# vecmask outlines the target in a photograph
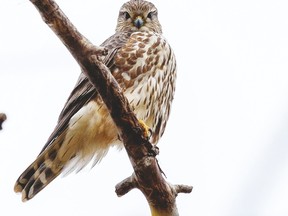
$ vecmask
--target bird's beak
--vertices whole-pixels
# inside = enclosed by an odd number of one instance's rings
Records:
[[[136,27],[139,29],[143,26],[144,22],[141,16],[137,16],[135,20],[134,21],[135,28]]]

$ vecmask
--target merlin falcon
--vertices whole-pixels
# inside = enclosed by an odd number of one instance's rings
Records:
[[[176,68],[176,60],[173,52],[167,41],[162,35],[162,29],[158,19],[158,10],[152,3],[142,0],[129,0],[120,9],[115,33],[100,45],[108,50],[108,54],[102,59],[123,90],[137,118],[151,130],[150,142],[155,146],[163,134],[168,119],[175,90]],[[75,171],[79,171],[93,159],[93,166],[104,157],[111,146],[124,146],[118,136],[117,129],[108,111],[99,94],[84,73],[82,72],[61,113],[56,126],[40,153],[35,160],[20,176],[16,182],[14,188],[15,192],[22,192],[22,201],[26,201],[32,198],[52,181],[61,173],[69,173]]]

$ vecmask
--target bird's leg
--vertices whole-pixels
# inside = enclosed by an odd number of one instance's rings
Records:
[[[152,129],[148,126],[147,125],[144,121],[140,119],[141,120],[138,120],[139,123],[144,130],[144,136],[147,140],[148,142],[146,143],[148,146],[149,151],[148,155],[155,157],[155,156],[159,154],[159,148],[155,145],[149,142],[149,138],[150,139],[153,133]]]
[[[144,135],[148,142],[146,144],[148,145],[149,151],[148,155],[151,156],[155,157],[155,156],[159,154],[159,148],[155,145],[149,142],[150,137],[151,137],[153,132],[151,128],[148,126],[146,124],[143,120],[138,120],[139,124],[141,125],[144,130]]]
[[[149,142],[149,140],[152,135],[152,129],[147,125],[146,124],[143,120],[138,120],[138,121],[140,125],[144,131],[143,134],[145,139]],[[120,134],[119,133],[117,137],[119,139],[117,140],[123,141]]]
[[[138,120],[139,124],[141,125],[144,130],[144,137],[148,139],[149,140],[152,135],[152,129],[148,126],[146,124],[143,120]]]

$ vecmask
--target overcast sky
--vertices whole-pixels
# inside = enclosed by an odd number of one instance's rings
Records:
[[[175,51],[178,64],[178,76],[176,92],[170,120],[163,138],[159,143],[160,153],[158,159],[167,176],[168,182],[194,185],[192,194],[178,194],[177,203],[180,216],[288,216],[288,210],[288,22],[288,0],[264,0],[220,1],[206,0],[190,1],[186,0],[168,1],[152,1],[158,8],[164,34]],[[146,216],[150,214],[145,198],[139,191],[134,190],[119,199],[114,192],[116,184],[131,174],[132,169],[125,151],[119,152],[113,148],[104,160],[90,171],[89,167],[80,173],[58,178],[26,204],[21,202],[21,196],[14,193],[13,188],[16,179],[35,158],[55,126],[59,114],[79,75],[79,67],[60,41],[42,20],[38,12],[30,2],[25,0],[1,0],[0,12],[0,112],[5,112],[8,117],[0,134],[0,215],[50,215],[88,216],[105,215]],[[112,0],[99,1],[85,0],[58,0],[57,2],[79,31],[97,45],[114,33],[119,8],[125,2]]]

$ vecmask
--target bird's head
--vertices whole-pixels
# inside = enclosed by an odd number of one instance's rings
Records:
[[[117,25],[116,30],[117,32],[124,31],[132,32],[139,31],[152,31],[157,33],[161,33],[162,29],[158,19],[158,15],[157,8],[151,3],[147,1],[143,0],[129,0],[131,1],[125,3],[121,8],[119,13]]]

